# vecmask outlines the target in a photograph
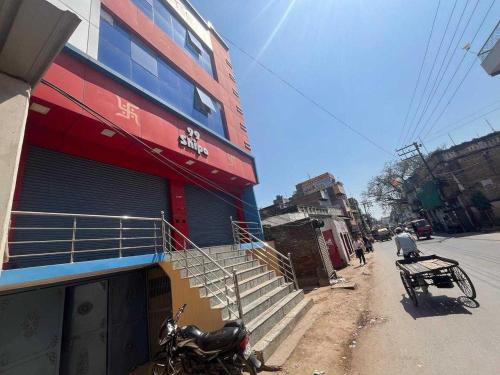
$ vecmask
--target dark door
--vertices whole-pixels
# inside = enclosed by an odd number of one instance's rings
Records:
[[[186,185],[185,191],[186,199],[188,226],[190,239],[199,246],[210,246],[230,244],[233,243],[233,237],[230,217],[236,218],[237,212],[234,198],[226,194],[209,191],[193,185]]]
[[[0,375],[18,375],[22,374],[39,375],[58,375],[59,371],[63,313],[65,296],[63,287],[55,287],[10,295],[0,296]]]
[[[107,325],[107,314],[108,284],[107,280],[95,282],[66,288],[66,298],[64,318],[64,332],[61,358],[61,374],[68,375],[80,375],[85,374],[106,375]]]
[[[125,274],[109,279],[109,318],[108,322],[109,328],[108,338],[109,342],[108,353],[108,375],[120,375],[127,374],[135,368],[148,360],[148,336],[147,313],[146,284],[146,275],[144,271],[138,271]]]

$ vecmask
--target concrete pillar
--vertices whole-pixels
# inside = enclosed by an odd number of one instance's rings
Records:
[[[22,147],[29,104],[30,92],[30,87],[27,83],[4,74],[0,72],[0,174],[1,178],[0,189],[0,259],[4,260],[4,255],[7,245],[7,240],[11,209],[16,183],[18,168]]]

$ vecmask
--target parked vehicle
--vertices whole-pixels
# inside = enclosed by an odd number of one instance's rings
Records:
[[[375,240],[380,241],[392,240],[392,235],[390,231],[386,228],[381,228],[375,231],[374,230],[373,236]]]
[[[427,220],[423,219],[419,219],[411,222],[411,225],[413,229],[418,240],[422,237],[429,239],[431,238],[433,232],[433,228],[432,227]]]
[[[177,323],[186,307],[185,303],[178,311],[174,318],[167,318],[161,326],[159,334],[159,342],[161,349],[154,359],[154,366],[152,370],[152,375],[206,374],[213,375],[219,374],[238,375],[244,371],[253,375],[264,369],[262,363],[257,359],[253,350],[249,343],[249,336],[244,324],[240,319],[226,323],[222,329],[212,332],[204,332],[193,325],[178,327]]]

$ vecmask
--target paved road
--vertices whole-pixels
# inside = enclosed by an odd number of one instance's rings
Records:
[[[457,288],[445,289],[429,288],[430,296],[419,295],[420,306],[416,309],[406,295],[394,265],[396,259],[394,243],[379,243],[375,250],[373,284],[370,306],[373,315],[387,317],[387,322],[379,324],[367,330],[359,340],[353,355],[352,375],[433,374],[500,374],[500,234],[489,234],[457,238],[436,237],[433,239],[419,242],[419,248],[427,254],[433,253],[459,261],[464,270],[469,274],[477,290],[479,307],[469,307],[460,302],[461,291]]]

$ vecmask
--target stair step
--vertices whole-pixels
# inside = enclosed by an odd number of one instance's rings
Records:
[[[304,298],[302,290],[290,292],[287,296],[257,317],[246,325],[250,333],[251,340],[252,344],[257,342],[281,320]]]
[[[250,253],[245,250],[239,250],[225,249],[225,251],[220,251],[214,252],[206,251],[206,249],[201,249],[204,253],[208,255],[215,260],[222,259],[227,257],[231,257],[238,253],[238,255],[244,255]],[[172,261],[180,261],[184,260],[187,254],[188,259],[196,259],[200,260],[203,256],[198,250],[194,249],[189,250],[173,251],[172,254]]]
[[[284,282],[283,278],[277,277],[268,281],[262,286],[260,285],[247,291],[246,293],[240,294],[245,321],[250,321],[259,315],[290,293],[292,289],[292,284]],[[224,300],[225,296],[220,293],[219,297],[223,302],[216,298],[215,298],[215,304],[212,304],[212,307],[222,309],[226,304]],[[238,308],[235,302],[230,304],[230,306],[234,311]],[[232,298],[232,293],[230,293]]]
[[[207,272],[218,269],[218,265],[222,267],[228,267],[232,265],[238,264],[253,260],[252,255],[243,255],[241,256],[236,256],[219,260],[216,260],[216,263],[210,262],[209,260],[205,260],[205,264],[196,262],[188,263],[188,268],[193,272],[197,273],[201,273],[204,267]],[[175,261],[180,263],[180,266],[174,267],[181,272],[181,277],[186,277],[186,271],[185,260],[181,261]]]
[[[269,309],[274,305],[283,299],[293,291],[293,284],[289,283],[285,283],[270,291],[246,306],[243,307],[243,312],[245,321],[251,321]]]
[[[314,304],[311,299],[303,299],[279,322],[253,346],[254,350],[262,355],[264,362],[267,361],[279,346],[289,335],[297,324],[311,308]]]
[[[258,288],[264,283],[276,278],[274,271],[266,271],[256,275],[239,281],[240,296],[242,296],[246,291],[257,287]],[[219,301],[216,297],[217,293],[213,293],[207,292],[203,286],[200,286],[200,296],[210,298],[213,300],[212,306],[218,305]],[[230,296],[232,297],[234,293],[230,292]],[[231,281],[231,286],[233,285]],[[219,288],[222,286],[218,286]]]
[[[254,267],[242,270],[237,271],[237,275],[238,281],[242,281],[249,278],[256,276],[268,271],[265,265],[260,265],[260,264]],[[224,277],[219,277],[218,279],[214,279],[207,285],[208,289],[216,290],[216,288],[223,290],[224,286]],[[197,278],[191,278],[191,287],[195,287],[204,288],[203,281],[202,283],[201,276]],[[232,285],[232,279],[229,284]]]
[[[184,274],[183,277],[186,277],[190,278],[191,286],[194,286],[200,283],[203,283],[205,279],[209,281],[216,280],[224,277],[225,274],[222,270],[218,269],[207,272],[205,274],[201,273],[201,269],[196,269],[190,271],[189,275]],[[229,266],[223,267],[227,272],[232,273],[233,268],[238,272],[261,265],[257,260],[249,260],[251,261],[246,261]]]

